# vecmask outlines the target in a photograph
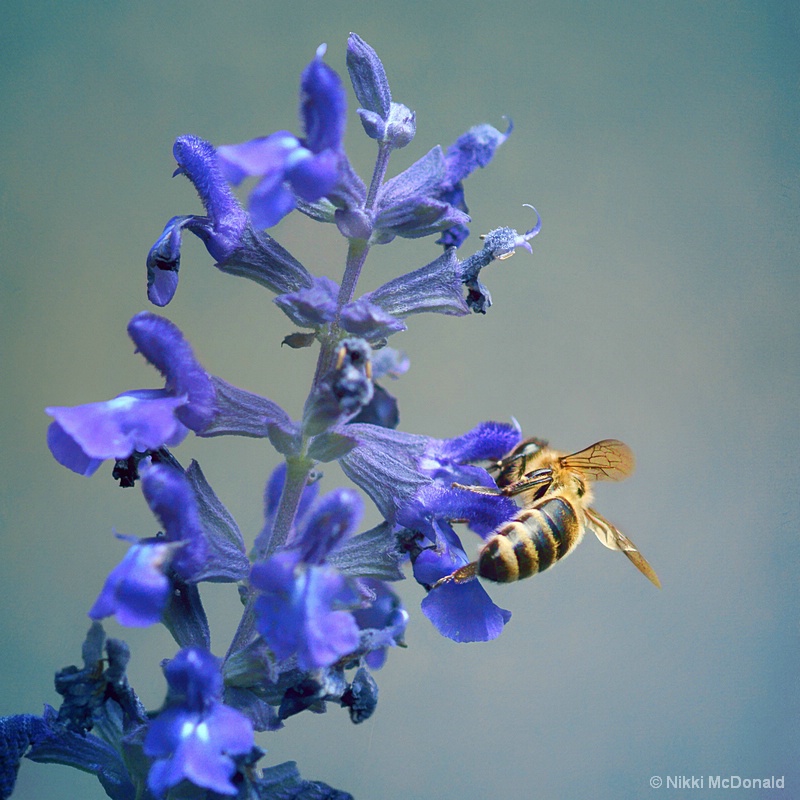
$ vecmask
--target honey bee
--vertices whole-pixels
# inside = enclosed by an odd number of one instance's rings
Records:
[[[477,560],[459,569],[437,582],[434,587],[448,581],[465,582],[477,576],[496,582],[513,582],[543,571],[568,555],[579,543],[588,528],[607,548],[621,551],[658,589],[662,586],[655,572],[635,546],[626,536],[591,507],[592,498],[591,483],[598,481],[619,481],[633,474],[635,459],[629,447],[619,440],[602,440],[576,453],[566,454],[553,450],[543,440],[532,438],[524,441],[505,457],[490,466],[489,470],[496,473],[497,488],[452,484],[458,488],[482,494],[502,495],[519,498],[522,507],[513,518],[496,529],[482,548]]]

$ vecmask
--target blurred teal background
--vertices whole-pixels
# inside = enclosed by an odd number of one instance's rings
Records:
[[[512,117],[516,129],[489,169],[471,177],[466,188],[476,234],[501,225],[530,227],[532,202],[544,218],[532,257],[523,252],[483,273],[496,303],[485,318],[418,317],[392,343],[411,356],[412,371],[390,387],[399,396],[404,431],[455,436],[483,419],[518,419],[526,431],[571,451],[604,437],[622,438],[637,452],[638,472],[625,484],[600,486],[596,506],[638,543],[665,586],[659,593],[622,558],[588,539],[568,561],[526,583],[488,590],[514,617],[496,642],[460,646],[439,637],[418,610],[422,592],[412,580],[398,586],[412,616],[407,650],[393,652],[378,678],[382,695],[375,717],[356,728],[341,709],[291,719],[283,732],[259,737],[269,764],[296,758],[302,773],[364,798],[678,798],[687,792],[650,788],[650,776],[785,776],[785,788],[762,796],[800,797],[798,714],[799,336],[800,124],[800,13],[796,2],[418,2],[47,3],[10,1],[0,14],[2,307],[2,451],[0,487],[0,714],[40,712],[42,702],[56,703],[53,670],[79,661],[87,610],[125,547],[111,531],[150,536],[156,529],[139,492],[116,489],[105,470],[85,480],[56,465],[46,450],[44,406],[77,404],[160,383],[126,338],[125,322],[146,306],[144,258],[169,216],[201,211],[189,182],[172,178],[172,139],[187,131],[224,144],[286,128],[296,130],[298,78],[320,42],[328,42],[327,62],[343,75],[346,35],[353,29],[375,47],[386,65],[394,97],[417,111],[417,138],[391,162],[392,173],[476,123]],[[180,326],[209,371],[276,400],[297,417],[311,378],[315,354],[278,346],[291,326],[263,289],[216,272],[199,241],[186,237],[179,292],[165,313]],[[251,541],[260,526],[260,492],[277,456],[263,441],[194,439],[176,453],[185,464],[194,456]],[[293,214],[273,232],[313,272],[339,277],[345,249],[336,232]],[[161,704],[165,684],[157,663],[176,649],[162,630],[123,630],[111,621],[106,629],[133,647],[130,678],[150,708]],[[61,767],[23,763],[15,798],[102,798],[95,779]],[[432,238],[373,249],[361,288],[369,289],[438,255]],[[217,586],[207,592],[215,651],[223,653],[238,616],[235,590]],[[362,175],[370,175],[374,146],[359,129],[352,93],[347,150]],[[323,487],[345,481],[333,468]],[[480,245],[475,235],[462,248],[466,256]]]

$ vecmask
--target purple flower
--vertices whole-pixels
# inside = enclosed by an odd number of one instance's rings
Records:
[[[138,540],[133,537],[119,537],[134,542],[124,559],[109,575],[89,615],[93,620],[115,615],[119,624],[137,627],[148,626],[161,620],[168,603],[173,599],[173,583],[192,584],[202,581],[230,582],[244,579],[249,569],[244,543],[235,522],[213,492],[195,461],[186,473],[175,467],[152,463],[147,458],[139,466],[143,495],[164,530],[158,537]],[[173,615],[187,610],[176,606]]]
[[[164,306],[172,299],[177,288],[180,259],[181,236],[184,229],[190,230],[204,242],[210,254],[218,261],[223,261],[235,251],[248,224],[248,218],[228,186],[218,168],[214,149],[211,144],[195,136],[180,136],[174,142],[173,153],[178,164],[174,175],[185,175],[192,181],[209,215],[204,217],[190,215],[173,217],[167,224],[162,234],[151,249],[147,260],[148,282],[148,297],[155,305]]]
[[[278,661],[296,654],[298,667],[303,670],[329,666],[341,657],[355,651],[359,643],[359,627],[351,612],[363,604],[362,594],[354,583],[335,568],[324,563],[328,553],[351,535],[362,513],[362,503],[357,493],[347,489],[339,489],[328,494],[306,512],[287,543],[287,549],[255,565],[251,572],[251,585],[260,592],[255,607],[259,631]]]
[[[369,605],[352,612],[364,640],[365,660],[370,669],[380,669],[386,662],[388,647],[402,643],[409,617],[397,595],[382,581],[370,578],[363,578],[360,585],[371,592],[374,596]]]
[[[132,627],[144,627],[157,623],[161,618],[172,588],[171,583],[165,573],[175,549],[180,545],[152,540],[139,541],[131,537],[120,537],[135,542],[121,562],[108,576],[100,594],[89,612],[90,618],[97,620],[114,615],[120,625]]]
[[[440,186],[439,197],[466,214],[468,210],[465,200],[463,182],[477,168],[487,166],[497,149],[508,137],[514,127],[510,122],[506,132],[502,133],[489,124],[483,124],[475,126],[462,135],[449,147],[445,156],[446,176]],[[463,224],[459,223],[445,231],[437,242],[447,247],[454,246],[458,248],[469,235],[469,229]]]
[[[463,180],[477,168],[488,164],[497,148],[509,135],[511,126],[504,135],[489,125],[480,125],[472,128],[458,139],[444,154],[438,145],[403,172],[383,184],[378,194],[372,241],[376,243],[387,243],[395,237],[417,238],[437,232],[445,232],[436,243],[458,247],[470,233],[466,225],[470,220],[464,197]]]
[[[466,518],[483,533],[508,517],[508,510],[515,505],[508,499],[466,492],[450,487],[453,482],[495,486],[486,470],[472,466],[470,462],[499,459],[518,443],[520,435],[516,427],[505,423],[484,422],[459,438],[441,439],[395,431],[367,424],[353,423],[347,426],[347,433],[358,441],[358,445],[340,459],[341,466],[349,478],[367,492],[386,520],[392,524],[397,522],[398,514],[417,498],[425,509],[438,506],[456,519]]]
[[[424,156],[401,173],[382,184],[378,194],[373,233],[371,239],[373,243],[386,244],[398,236],[409,238],[420,238],[469,221],[468,215],[443,198],[441,187],[447,184],[447,172],[445,158],[440,147],[436,146]]]
[[[218,150],[220,168],[229,181],[237,185],[246,177],[259,177],[259,182],[251,193],[249,204],[252,221],[257,228],[272,227],[296,206],[296,195],[310,203],[332,192],[340,179],[346,105],[344,90],[337,74],[321,60],[326,50],[323,44],[318,50],[316,57],[306,68],[301,79],[301,115],[306,136],[302,140],[285,130],[238,145],[220,146]]]
[[[481,584],[475,580],[464,583],[447,582],[430,591],[422,600],[421,607],[423,612],[441,634],[457,642],[489,641],[497,637],[511,617],[511,613],[495,605]],[[439,554],[433,548],[421,551],[414,564],[414,577],[424,585],[430,585],[467,563],[467,557],[458,549]]]
[[[454,488],[452,484],[495,486],[490,474],[471,462],[499,459],[518,443],[520,436],[517,427],[498,423],[482,423],[459,438],[440,440],[354,423],[347,427],[359,444],[339,461],[346,474],[370,495],[389,524],[398,528],[401,542],[411,555],[416,580],[429,590],[434,583],[468,561],[463,545],[450,524],[450,520],[460,520],[484,537],[516,513],[517,507],[510,499],[500,496],[485,495]],[[497,636],[510,615],[494,605],[481,585],[475,581],[454,586],[444,584],[431,591],[423,602],[423,611],[442,634],[457,641],[486,640]]]
[[[144,741],[144,753],[155,759],[148,776],[148,788],[159,797],[182,781],[187,780],[198,787],[227,795],[237,795],[237,789],[231,780],[238,768],[233,757],[247,755],[254,746],[253,728],[246,716],[221,703],[222,683],[219,661],[211,654],[199,648],[184,648],[164,669],[169,686],[168,695],[163,709],[150,725]]]
[[[358,627],[350,611],[359,605],[361,598],[350,582],[333,567],[302,564],[299,552],[281,552],[254,566],[251,575],[251,584],[261,592],[255,606],[259,631],[277,659],[283,660],[295,654],[299,668],[305,670],[329,666],[343,656],[353,652],[359,644]]]
[[[143,494],[152,512],[159,520],[163,528],[165,541],[180,544],[171,562],[171,566],[182,579],[188,582],[197,581],[205,567],[208,557],[208,549],[196,499],[190,482],[182,471],[165,465],[144,463],[140,468]]]
[[[195,136],[185,135],[176,139],[172,150],[179,166],[174,175],[184,174],[194,185],[207,212],[207,216],[187,215],[172,217],[147,256],[148,297],[156,306],[165,306],[171,301],[177,288],[183,230],[189,230],[202,240],[221,271],[252,280],[277,293],[289,292],[311,285],[311,277],[307,270],[270,236],[253,230],[248,216],[232,193],[220,169],[216,151],[210,143]]]
[[[48,428],[48,446],[58,462],[81,475],[91,476],[105,459],[124,459],[136,452],[154,451],[164,446],[175,446],[184,439],[190,429],[199,431],[209,424],[214,414],[214,388],[210,378],[196,359],[180,331],[171,321],[147,312],[142,312],[131,319],[127,331],[139,350],[166,378],[166,386],[160,390],[135,390],[124,393],[111,400],[74,407],[49,407],[45,411],[56,420]]]
[[[459,496],[472,494],[463,490],[440,490],[435,486],[433,491],[420,492],[398,516],[398,520],[405,528],[404,540],[411,554],[414,578],[429,592],[421,603],[423,612],[441,634],[458,642],[487,641],[499,635],[511,614],[495,605],[481,584],[477,580],[459,584],[450,582],[431,588],[440,580],[469,561],[459,538],[449,521],[459,512]],[[462,513],[475,515],[465,517],[474,529],[490,532],[516,512],[516,506],[509,502],[490,504],[470,503],[469,498],[464,498],[465,505],[461,505]]]

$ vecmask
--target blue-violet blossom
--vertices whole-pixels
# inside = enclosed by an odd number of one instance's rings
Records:
[[[301,78],[301,115],[305,132],[304,138],[300,139],[287,131],[281,131],[242,144],[220,146],[217,150],[220,168],[229,181],[237,185],[247,176],[257,176],[260,180],[250,195],[249,209],[255,228],[267,228],[273,226],[296,206],[295,195],[310,203],[331,192],[339,181],[346,108],[344,89],[337,74],[322,61],[326,48],[322,44]]]
[[[194,357],[190,346],[176,326],[168,320],[148,312],[142,312],[130,320],[127,331],[139,350],[165,377],[167,385],[162,389],[128,391],[111,400],[73,407],[49,407],[45,411],[55,419],[48,429],[48,446],[58,462],[81,475],[91,476],[105,459],[124,459],[136,452],[144,452],[179,444],[191,430],[200,431],[211,421],[214,411],[214,391],[211,379]]]
[[[234,757],[247,755],[254,746],[253,728],[246,716],[222,703],[222,680],[219,661],[211,654],[199,648],[186,648],[165,665],[164,670],[169,689],[164,707],[148,729],[144,742],[144,752],[155,760],[148,775],[148,788],[159,797],[182,781],[187,780],[196,786],[227,795],[236,795],[238,790],[231,780],[237,769]]]

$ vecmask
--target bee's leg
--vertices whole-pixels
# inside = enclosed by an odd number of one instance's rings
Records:
[[[504,487],[500,493],[512,497],[537,487],[541,487],[551,485],[553,478],[553,473],[551,468],[544,468],[529,473],[519,480]]]
[[[434,589],[441,585],[451,582],[460,583],[464,583],[477,577],[477,562],[472,562],[456,570],[452,573],[436,581],[430,589]]]
[[[552,483],[552,469],[545,468],[529,473],[521,479],[502,488],[494,487],[488,487],[477,485],[470,486],[457,483],[453,483],[451,487],[467,490],[475,493],[487,495],[511,497],[536,487],[546,485]]]
[[[466,485],[453,482],[452,487],[466,490],[474,493],[488,495],[499,496],[506,495],[507,493],[506,489],[502,489],[495,487],[486,487],[478,485]]]

